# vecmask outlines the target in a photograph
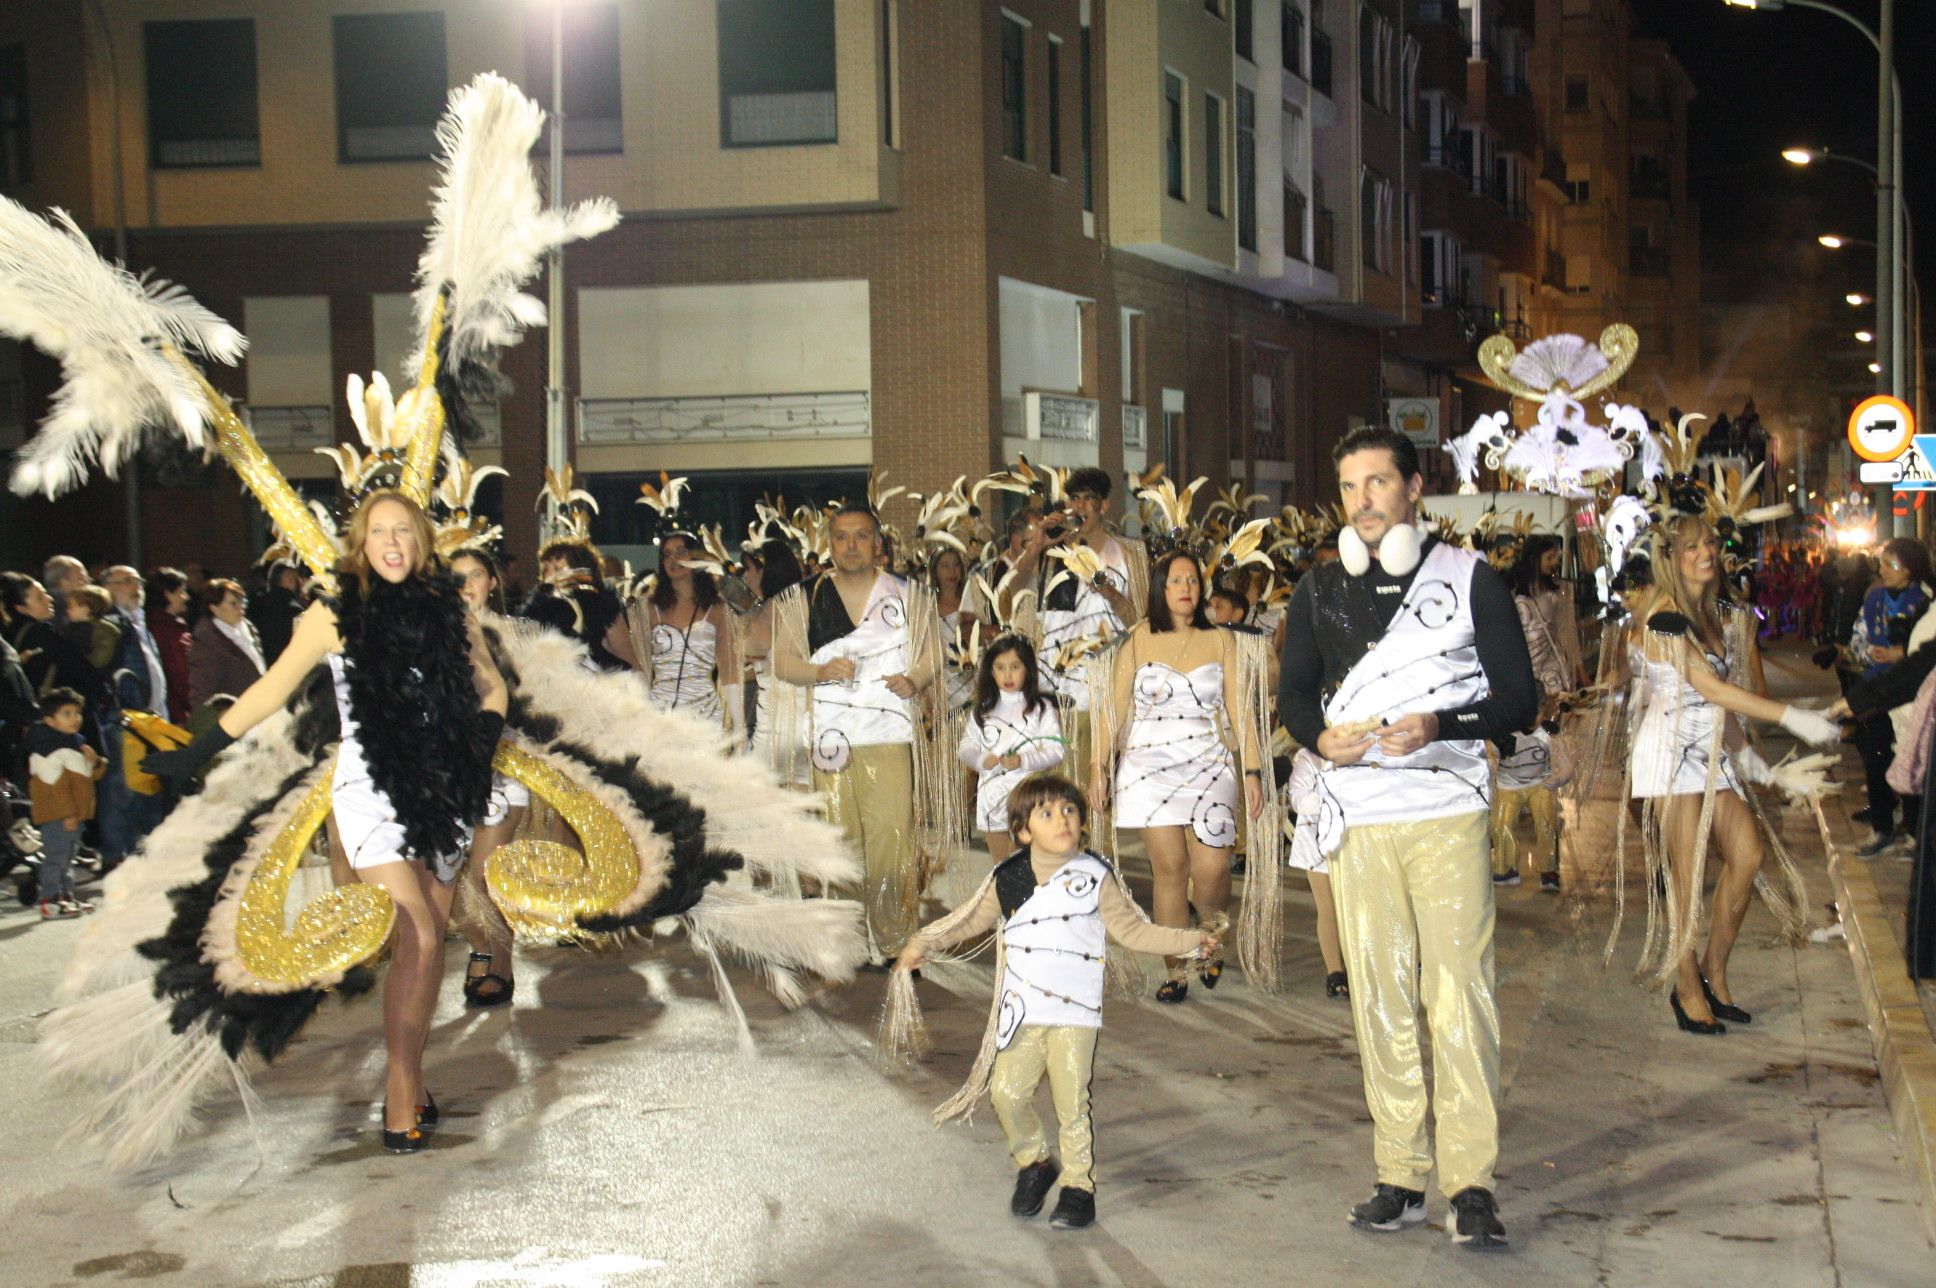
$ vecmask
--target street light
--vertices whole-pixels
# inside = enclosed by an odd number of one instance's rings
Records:
[[[1840,249],[1850,244],[1849,240],[1841,236],[1833,234],[1823,234],[1818,236],[1817,240],[1820,245],[1830,249]]]
[[[1845,294],[1845,300],[1851,307],[1861,307],[1871,302],[1871,297],[1858,293],[1852,293]]]
[[[1806,166],[1816,159],[1816,153],[1811,149],[1799,147],[1783,149],[1780,155],[1783,159],[1796,166]]]
[[[1854,336],[1860,342],[1866,344],[1873,343],[1875,337],[1873,333],[1865,329],[1855,331]]]
[[[1871,361],[1867,364],[1867,368],[1871,374],[1880,374],[1881,368],[1879,363]]]

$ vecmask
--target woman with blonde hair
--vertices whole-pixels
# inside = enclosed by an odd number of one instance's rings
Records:
[[[1671,984],[1670,1004],[1680,1029],[1699,1034],[1723,1034],[1726,1022],[1747,1024],[1752,1015],[1735,1004],[1726,966],[1756,884],[1788,930],[1805,920],[1805,896],[1797,874],[1743,782],[1771,782],[1772,772],[1746,736],[1745,719],[1780,725],[1802,741],[1820,745],[1838,741],[1840,728],[1820,713],[1770,700],[1734,682],[1752,674],[1755,647],[1752,612],[1720,603],[1721,545],[1714,528],[1702,517],[1680,514],[1653,531],[1653,584],[1635,616],[1632,664],[1642,682],[1629,766],[1630,794],[1641,802],[1651,910],[1640,970],[1661,985]],[[1712,838],[1722,862],[1704,947],[1696,954],[1706,859]],[[1784,872],[1786,892],[1759,878],[1770,851]],[[1659,917],[1653,902],[1664,894],[1667,915]]]
[[[491,782],[491,755],[504,726],[509,694],[479,628],[435,551],[433,527],[419,503],[387,488],[367,495],[350,520],[334,598],[317,599],[298,619],[289,645],[265,674],[236,698],[212,731],[181,750],[151,754],[142,768],[178,784],[289,701],[317,665],[327,662],[341,734],[331,785],[331,819],[357,880],[382,886],[396,907],[393,953],[385,988],[383,1026],[388,1063],[382,1142],[393,1153],[415,1153],[423,1147],[425,1130],[437,1122],[437,1107],[423,1083],[422,1056],[440,985],[445,929],[473,822],[484,815]]]

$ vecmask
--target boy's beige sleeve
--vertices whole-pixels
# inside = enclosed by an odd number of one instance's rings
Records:
[[[1109,880],[1102,885],[1099,910],[1109,938],[1132,951],[1154,955],[1178,956],[1196,951],[1202,944],[1201,932],[1195,929],[1162,927],[1151,923],[1115,881]]]
[[[960,909],[916,932],[912,939],[926,951],[946,948],[981,937],[993,929],[999,917],[999,901],[993,881],[984,882],[980,895],[965,919],[957,921]],[[950,922],[955,923],[940,933],[936,933],[937,927]]]

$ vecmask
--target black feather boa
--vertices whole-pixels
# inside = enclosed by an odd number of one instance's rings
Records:
[[[341,577],[339,596],[331,602],[344,648],[351,710],[372,780],[389,800],[404,831],[408,855],[423,860],[459,853],[466,845],[466,826],[485,814],[491,778],[487,723],[476,694],[469,655],[468,617],[454,580],[441,572],[394,584],[374,577],[366,591],[354,576]]]

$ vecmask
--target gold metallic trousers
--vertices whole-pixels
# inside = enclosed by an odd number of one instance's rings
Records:
[[[1477,813],[1412,822],[1348,827],[1330,869],[1368,1108],[1374,1120],[1374,1157],[1380,1182],[1422,1191],[1435,1159],[1426,1124],[1427,1107],[1418,1010],[1421,995],[1430,1031],[1434,1079],[1431,1110],[1437,1126],[1439,1188],[1449,1197],[1470,1186],[1492,1189],[1497,1152],[1499,1025],[1494,996],[1494,903],[1487,858],[1487,814]]]
[[[915,875],[912,748],[903,743],[853,746],[848,766],[837,775],[815,770],[815,784],[829,802],[829,820],[842,829],[851,845],[862,854],[864,868],[862,900],[865,906],[868,927],[877,951],[886,958],[898,955],[917,926],[918,893],[909,887]]]
[[[1035,1093],[1046,1071],[1060,1128],[1061,1185],[1093,1191],[1095,1187],[1090,1096],[1094,1056],[1100,1028],[1071,1026],[1024,1026],[1018,1030],[1009,1047],[995,1057],[990,1088],[992,1104],[1018,1170],[1049,1157],[1043,1124],[1034,1107]]]
[[[1520,849],[1515,832],[1515,825],[1522,809],[1531,815],[1534,831],[1532,854],[1540,872],[1558,871],[1559,865],[1556,844],[1559,812],[1557,792],[1543,785],[1520,789],[1502,788],[1495,784],[1492,797],[1491,822],[1492,872],[1497,875],[1504,875],[1518,870]]]

